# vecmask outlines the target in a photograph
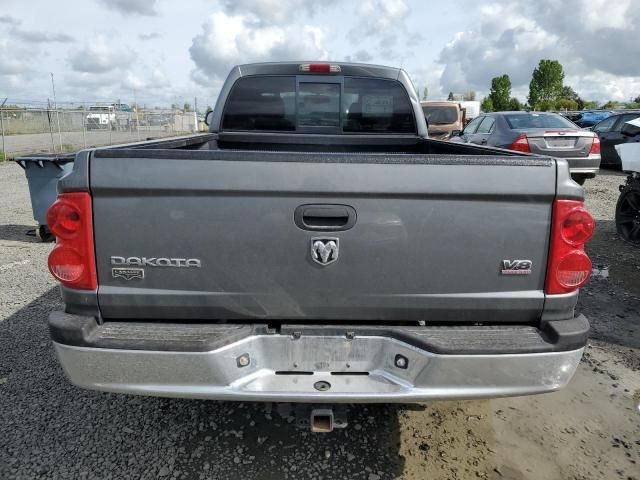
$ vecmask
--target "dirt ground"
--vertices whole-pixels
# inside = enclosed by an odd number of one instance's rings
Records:
[[[350,406],[349,414],[350,428],[323,435],[304,432],[279,417],[265,405],[148,398],[84,391],[68,384],[53,354],[46,326],[46,313],[60,305],[59,294],[44,265],[52,244],[42,244],[24,233],[33,225],[26,182],[22,170],[10,163],[0,165],[0,362],[0,479],[64,478],[269,479],[458,479],[565,480],[640,479],[640,251],[618,240],[613,219],[619,185],[625,178],[609,171],[586,183],[588,207],[598,221],[597,232],[588,249],[598,273],[582,291],[578,310],[592,321],[592,338],[575,378],[565,390],[540,396],[460,402],[435,402],[418,406]]]
[[[567,388],[561,391],[539,396],[480,401],[432,403],[423,411],[400,412],[401,452],[406,458],[404,478],[427,479],[456,479],[477,478],[518,480],[571,479],[640,479],[640,250],[624,243],[616,235],[614,217],[619,185],[625,180],[621,173],[604,171],[596,180],[586,181],[587,207],[597,221],[597,230],[587,249],[597,273],[582,290],[577,311],[585,314],[592,323],[591,341],[576,375]]]

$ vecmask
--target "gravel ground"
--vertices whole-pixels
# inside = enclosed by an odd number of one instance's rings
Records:
[[[582,293],[579,308],[593,323],[592,340],[574,380],[562,391],[542,396],[459,402],[435,402],[420,406],[352,406],[349,412],[350,428],[323,435],[301,431],[272,411],[268,405],[160,399],[90,392],[69,385],[54,357],[46,326],[46,314],[60,304],[59,294],[44,265],[51,244],[42,244],[24,233],[33,226],[24,172],[13,164],[0,164],[0,347],[0,479],[66,478],[119,479],[307,479],[358,478],[368,480],[399,478],[416,479],[640,479],[640,253],[617,238],[612,218],[621,176],[609,172],[587,182],[588,206],[598,221],[598,231],[588,251],[603,274],[594,277]]]

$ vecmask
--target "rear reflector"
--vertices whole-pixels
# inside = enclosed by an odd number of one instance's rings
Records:
[[[572,251],[560,260],[556,273],[556,278],[559,284],[566,288],[577,288],[585,283],[590,275],[592,267],[591,261],[585,253],[581,251]]]
[[[547,294],[570,293],[586,283],[591,273],[592,266],[589,258],[584,251],[584,244],[592,237],[595,227],[595,222],[591,215],[585,210],[583,202],[571,200],[555,200],[553,207],[551,234],[545,290]]]
[[[64,285],[75,289],[92,290],[97,289],[97,283],[92,226],[92,207],[90,193],[82,192],[61,194],[47,212],[47,223],[51,231],[56,235],[57,243],[49,255],[48,262],[49,269],[53,276]]]
[[[303,72],[322,73],[337,73],[341,72],[341,66],[334,64],[299,64],[299,71]]]
[[[521,135],[511,144],[510,149],[512,150],[521,152],[530,153],[530,149],[528,140],[526,136],[527,135]]]
[[[599,137],[596,135],[594,135],[592,144],[590,150],[589,154],[600,154],[601,150],[601,145]]]

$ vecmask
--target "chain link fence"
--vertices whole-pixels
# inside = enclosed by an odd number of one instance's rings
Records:
[[[8,107],[0,108],[0,160],[17,158],[22,155],[43,152],[67,153],[90,147],[104,146],[194,133],[198,131],[197,113],[167,110],[135,111],[117,111],[109,106],[84,109],[22,108]]]

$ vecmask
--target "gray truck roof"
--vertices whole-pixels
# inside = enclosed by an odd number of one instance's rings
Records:
[[[341,69],[340,75],[357,76],[364,76],[393,79],[398,79],[403,70],[399,68],[377,65],[331,61],[319,61],[274,62],[254,63],[239,65],[235,66],[229,75],[230,77],[237,69],[238,76],[261,75],[278,74],[293,75],[306,74],[299,70],[300,64],[324,64],[339,65]],[[334,75],[333,73],[320,75]],[[309,73],[312,75],[318,75],[314,73]]]

